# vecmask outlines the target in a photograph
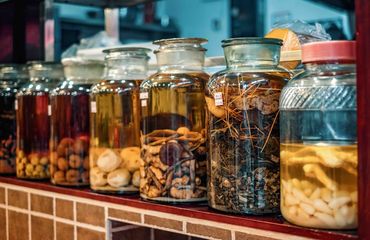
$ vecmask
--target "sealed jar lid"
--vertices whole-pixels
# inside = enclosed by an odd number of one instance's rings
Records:
[[[340,61],[356,61],[356,45],[355,41],[322,41],[320,42],[315,42],[304,44],[302,47],[302,63],[317,62]]]
[[[62,79],[64,76],[63,67],[60,63],[56,62],[35,61],[30,61],[32,62],[28,62],[29,68],[29,74],[31,78],[31,81],[35,81],[38,79]]]
[[[206,49],[202,47],[202,44],[204,44],[208,42],[208,40],[204,38],[172,38],[168,39],[162,39],[154,41],[153,40],[153,44],[158,45],[159,49],[154,51],[154,53],[156,53],[166,51],[170,51],[174,50],[177,51],[181,50],[186,51],[206,51]]]
[[[0,67],[0,79],[5,80],[11,80],[24,79],[28,78],[28,73],[26,65],[20,64],[1,64]]]

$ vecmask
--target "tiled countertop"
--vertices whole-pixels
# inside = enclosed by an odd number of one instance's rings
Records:
[[[13,228],[11,219],[16,218],[20,221],[28,221],[25,227],[24,232],[31,232],[32,237],[23,239],[36,239],[42,226],[36,232],[31,225],[43,226],[46,223],[45,230],[53,226],[53,236],[49,239],[57,239],[58,232],[73,234],[71,239],[110,239],[106,232],[108,220],[112,220],[171,231],[188,235],[208,238],[234,240],[243,239],[298,239],[298,235],[303,239],[309,238],[330,240],[349,239],[358,239],[356,232],[336,232],[303,228],[286,223],[281,216],[239,216],[224,214],[210,209],[205,205],[165,205],[143,201],[136,195],[126,196],[104,195],[95,193],[88,189],[58,187],[46,182],[34,182],[17,179],[13,177],[0,177],[0,222],[8,231],[3,233],[9,238],[1,238],[2,225],[0,228],[0,239],[22,239],[13,237]],[[90,236],[89,238],[85,238],[81,236]],[[2,217],[8,221],[1,220]]]

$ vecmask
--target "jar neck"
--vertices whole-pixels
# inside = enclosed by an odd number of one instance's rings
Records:
[[[144,58],[133,58],[127,57],[129,58],[109,59],[106,60],[105,79],[114,80],[130,80],[143,79],[147,77],[148,67],[148,59],[143,57]]]
[[[254,68],[262,69],[275,68],[278,66],[280,58],[280,45],[264,44],[243,44],[241,45],[233,45],[224,47],[224,53],[226,61],[227,68],[235,69],[248,68]]]
[[[204,64],[205,59],[205,55],[204,51],[200,51],[196,50],[192,51],[186,50],[173,50],[171,51],[160,51],[156,53],[157,60],[157,64],[160,72],[171,72],[198,71],[202,71]]]
[[[313,62],[311,63],[304,63],[304,67],[306,71],[323,73],[324,74],[329,72],[332,73],[343,74],[356,72],[356,67],[355,63],[351,62]]]
[[[101,79],[104,68],[103,64],[74,64],[76,65],[71,64],[73,65],[68,65],[64,66],[64,71],[66,78],[67,81],[71,81],[75,83],[79,83],[83,84],[94,83]]]

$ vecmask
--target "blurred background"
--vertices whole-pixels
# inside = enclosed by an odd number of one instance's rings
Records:
[[[115,38],[124,44],[149,42],[157,39],[177,37],[203,37],[209,39],[207,56],[217,56],[223,54],[220,45],[221,40],[232,37],[251,36],[263,36],[277,23],[300,19],[312,24],[319,22],[334,39],[352,39],[354,35],[354,1],[350,0],[161,0],[155,1],[145,0],[5,0],[0,0],[0,62],[17,62],[21,63],[31,60],[60,60],[62,53],[73,44],[79,44],[81,39],[90,37],[106,29],[109,36]]]

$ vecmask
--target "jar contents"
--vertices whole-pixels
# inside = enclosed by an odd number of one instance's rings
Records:
[[[349,229],[357,227],[357,187],[357,149],[357,145],[327,145],[327,143],[317,143],[316,145],[296,144],[281,144],[282,184],[282,194],[281,198],[282,212],[284,216],[287,220],[299,225],[320,228],[345,228]]]
[[[48,149],[49,143],[49,134],[50,134],[48,110],[49,99],[48,94],[36,95],[38,93],[34,93],[34,95],[26,95],[18,97],[17,124],[17,132],[19,136],[18,140],[17,157],[16,159],[17,163],[17,177],[22,178],[29,178],[44,179],[50,177],[49,166],[49,153]]]
[[[15,97],[18,90],[18,82],[28,76],[23,65],[9,64],[5,64],[0,66],[0,174],[14,174],[16,171],[16,109],[15,111],[16,103],[16,99]]]
[[[210,207],[227,212],[243,214],[257,214],[274,213],[279,211],[280,188],[279,155],[280,151],[279,130],[279,98],[282,89],[289,77],[288,73],[278,67],[281,41],[274,39],[252,38],[229,39],[224,41],[225,54],[228,64],[227,69],[213,75],[207,86],[205,99],[207,104],[208,116],[207,120],[209,139],[208,199]],[[261,57],[261,51],[266,55]]]
[[[274,74],[258,74],[258,82],[253,80],[257,75],[243,74],[238,76],[240,85],[215,88],[206,94],[207,107],[209,111],[210,145],[210,193],[212,206],[223,211],[248,213],[252,211],[253,213],[276,212],[279,207],[280,190],[279,185],[280,178],[279,169],[279,113],[278,108],[280,93],[285,83],[281,73]],[[220,100],[224,103],[216,105],[216,101]]]
[[[207,40],[194,38],[184,39],[175,39],[161,40],[153,42],[161,47],[156,52],[158,64],[160,67],[159,71],[143,82],[141,86],[141,101],[142,123],[141,152],[142,160],[140,168],[141,176],[140,192],[143,199],[170,203],[197,202],[206,200],[206,160],[205,111],[204,90],[205,84],[209,77],[206,73],[202,72],[205,49],[200,46]]]
[[[64,70],[66,77],[66,81],[62,82],[59,86],[52,91],[50,99],[51,103],[51,129],[50,160],[51,164],[50,169],[52,183],[65,186],[84,186],[89,185],[89,153],[90,131],[90,117],[89,109],[90,103],[89,96],[91,87],[103,73],[103,63],[99,61],[88,60],[76,58],[67,58],[63,60]]]
[[[63,77],[63,70],[60,64],[49,62],[32,62],[29,69],[31,82],[21,87],[17,95],[18,108],[17,113],[17,152],[16,165],[18,178],[35,179],[45,179],[50,178],[49,163],[49,150],[50,130],[49,107],[49,93]]]
[[[147,53],[150,50],[143,48],[120,48],[105,50],[107,71],[104,80],[93,86],[91,97],[91,135],[90,158],[90,183],[93,190],[104,193],[117,193],[121,194],[138,192],[140,181],[140,110],[139,87],[141,82],[146,76],[148,58]]]

